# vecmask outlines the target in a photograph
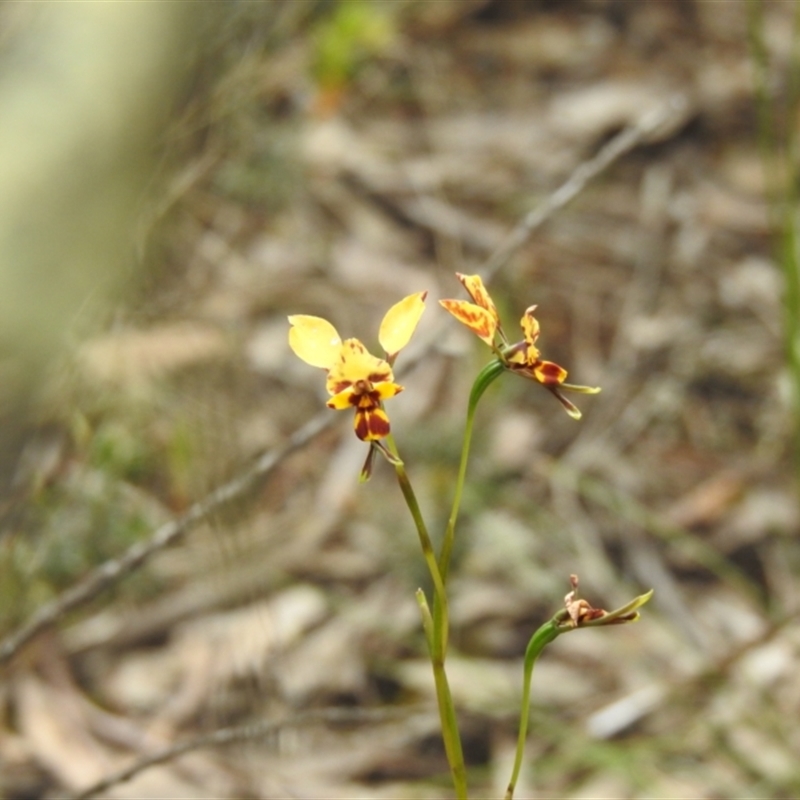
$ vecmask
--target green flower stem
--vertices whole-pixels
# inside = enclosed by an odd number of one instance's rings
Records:
[[[466,423],[462,447],[461,457],[453,504],[444,537],[438,563],[443,582],[446,584],[454,540],[456,524],[462,498],[475,415],[478,403],[483,394],[490,384],[506,369],[501,360],[496,359],[485,366],[477,377],[473,385],[469,399]]]
[[[434,586],[434,612],[432,616],[423,590],[417,590],[416,597],[421,613],[432,665],[444,744],[454,786],[458,800],[467,800],[466,770],[454,706],[445,671],[445,659],[448,624],[448,605],[444,585],[432,544],[413,489],[392,437],[385,439],[389,450],[397,460],[394,465],[399,485],[415,523],[423,552]]]
[[[432,663],[439,709],[443,740],[454,786],[458,800],[467,800],[468,796],[466,770],[461,741],[453,702],[442,658],[432,657]]]
[[[466,770],[454,706],[444,666],[444,659],[434,654],[434,647],[430,648],[443,740],[454,786],[458,800],[468,800]],[[434,623],[423,590],[417,589],[416,598],[422,614],[423,624],[426,634],[430,631],[429,640],[434,634]]]
[[[512,800],[522,763],[527,732],[530,702],[530,692],[533,670],[536,661],[546,646],[557,638],[565,629],[561,627],[568,616],[566,611],[562,610],[535,632],[531,638],[526,650],[524,665],[523,690],[521,708],[519,733],[513,770],[505,796],[505,800]]]
[[[446,604],[444,585],[430,537],[427,530],[419,505],[402,461],[399,456],[393,437],[389,436],[386,440],[389,450],[397,460],[394,464],[398,482],[417,529],[421,547],[434,585],[435,597],[440,598]]]
[[[423,591],[417,590],[416,598],[421,612],[433,670],[444,745],[458,800],[467,800],[466,770],[454,706],[445,669],[445,662],[449,633],[449,614],[445,587],[454,540],[454,532],[463,492],[475,414],[479,400],[487,388],[505,369],[503,362],[497,359],[488,364],[477,377],[470,394],[461,458],[453,504],[438,561],[435,555],[429,535],[411,484],[392,436],[387,437],[386,442],[389,452],[397,459],[394,464],[399,485],[415,522],[424,556],[434,585],[434,602],[432,615]]]

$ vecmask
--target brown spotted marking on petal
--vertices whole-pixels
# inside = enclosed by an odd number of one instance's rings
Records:
[[[457,272],[456,276],[471,298],[474,303],[491,313],[494,318],[498,318],[497,310],[479,275],[465,275]]]
[[[361,410],[357,410],[354,419],[354,430],[357,437],[362,441],[366,441],[369,434],[369,429],[367,412]]]
[[[348,380],[340,380],[338,381],[328,380],[326,388],[330,395],[334,395],[338,394],[353,385],[352,382]]]
[[[372,383],[376,383],[385,382],[393,380],[393,375],[391,369],[387,369],[384,371],[375,371],[369,374],[367,379]]]
[[[564,382],[568,374],[566,370],[553,362],[545,361],[540,361],[532,366],[537,379],[546,386],[556,386]]]
[[[386,437],[390,432],[390,425],[388,417],[382,409],[375,407],[368,408],[359,408],[356,412],[354,426],[357,437],[363,441],[375,441]]]
[[[380,397],[378,393],[373,390],[370,385],[369,389],[357,395],[356,401],[354,404],[358,408],[364,410],[369,410],[380,406]]]
[[[459,321],[467,327],[486,343],[492,346],[497,328],[497,321],[489,311],[474,304],[463,301],[451,300],[439,300],[440,304]]]

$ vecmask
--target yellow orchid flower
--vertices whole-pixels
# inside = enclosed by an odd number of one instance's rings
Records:
[[[327,370],[326,388],[331,397],[327,404],[329,408],[340,410],[355,408],[354,429],[359,439],[369,442],[377,442],[390,434],[390,421],[383,408],[383,401],[403,391],[403,387],[394,381],[392,365],[399,352],[409,341],[422,315],[427,292],[419,292],[405,298],[391,308],[384,317],[379,330],[379,341],[386,354],[385,360],[372,355],[358,339],[352,338],[343,341],[332,324],[320,317],[305,315],[290,315],[289,346],[299,358],[309,364]]]
[[[473,302],[446,299],[439,302],[444,308],[494,350],[508,370],[538,382],[552,392],[572,417],[579,420],[581,411],[562,394],[562,390],[588,394],[598,393],[601,388],[566,384],[567,370],[553,362],[543,360],[536,345],[540,330],[538,320],[534,317],[535,305],[526,310],[520,322],[524,340],[514,344],[509,343],[501,324],[495,305],[478,274],[470,276],[456,273],[457,277],[467,291]]]

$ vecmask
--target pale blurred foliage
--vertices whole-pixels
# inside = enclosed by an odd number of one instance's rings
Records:
[[[9,480],[21,426],[42,369],[86,321],[97,313],[134,264],[136,220],[158,156],[158,143],[184,74],[196,29],[186,3],[50,3],[5,5],[0,13],[0,222],[0,423],[0,486]]]

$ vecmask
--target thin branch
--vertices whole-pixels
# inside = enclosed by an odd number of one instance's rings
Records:
[[[595,156],[579,165],[564,183],[522,219],[487,261],[483,270],[483,276],[487,280],[503,267],[536,230],[556,212],[573,200],[585,187],[593,179],[623,155],[643,143],[653,138],[663,130],[670,130],[685,119],[689,109],[689,102],[685,94],[675,93],[663,104],[646,113],[634,124],[626,128],[604,145]]]
[[[237,477],[217,488],[178,517],[159,526],[149,539],[135,543],[120,556],[106,561],[91,571],[76,584],[42,606],[20,627],[0,641],[0,666],[10,660],[21,647],[42,631],[55,623],[70,611],[90,601],[111,585],[135,571],[157,553],[173,543],[185,533],[233,500],[239,498],[263,479],[288,455],[306,444],[334,422],[335,416],[323,411],[297,430],[279,447],[264,454],[252,465]]]
[[[416,706],[412,708],[385,708],[369,709],[347,708],[332,708],[312,710],[297,713],[287,719],[266,721],[249,725],[224,728],[171,745],[138,760],[128,767],[111,774],[73,796],[70,800],[85,800],[131,779],[151,767],[171,761],[189,752],[203,748],[219,746],[267,737],[287,728],[294,728],[313,723],[339,723],[360,724],[405,719],[422,708]]]
[[[259,480],[263,479],[290,453],[303,446],[334,422],[335,415],[323,412],[295,431],[283,445],[265,454],[252,466],[190,507],[183,515],[160,526],[148,540],[136,543],[121,556],[101,564],[75,585],[41,607],[19,628],[0,641],[0,665],[6,663],[32,638],[55,623],[70,611],[90,601],[115,582],[134,572],[158,552],[175,542],[178,538],[230,501],[240,497]],[[653,138],[662,130],[669,130],[685,119],[689,105],[687,97],[677,93],[661,106],[643,115],[637,123],[625,129],[604,145],[594,157],[579,165],[565,182],[542,203],[527,214],[511,232],[506,240],[487,261],[481,272],[487,280],[502,267],[540,226],[579,194],[588,183],[627,152]],[[419,363],[438,338],[432,338],[423,352],[405,366],[407,370]]]

